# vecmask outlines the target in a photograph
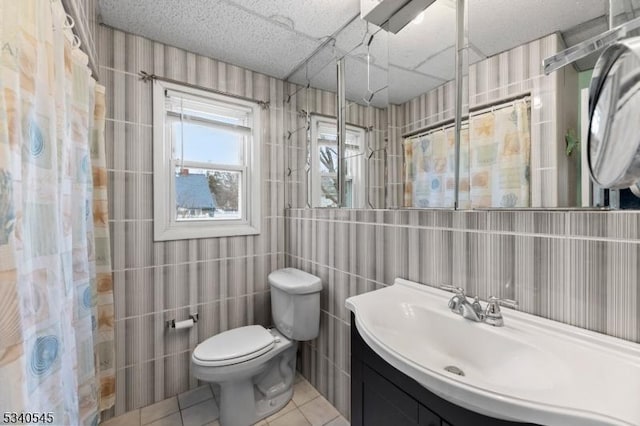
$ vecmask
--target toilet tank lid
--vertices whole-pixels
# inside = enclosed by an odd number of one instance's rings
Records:
[[[295,268],[286,268],[274,271],[269,274],[268,279],[270,285],[290,294],[304,294],[320,292],[322,289],[322,284],[320,278],[316,276]]]

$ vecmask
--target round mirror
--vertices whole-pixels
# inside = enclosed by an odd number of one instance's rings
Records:
[[[589,167],[592,179],[601,187],[617,189],[629,187],[636,184],[640,177],[640,36],[621,41],[605,50],[596,63],[589,90],[589,110],[590,118],[587,148]]]

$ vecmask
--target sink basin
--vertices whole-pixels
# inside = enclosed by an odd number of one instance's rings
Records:
[[[640,345],[524,313],[503,309],[504,327],[495,327],[467,320],[451,312],[446,305],[452,293],[397,278],[394,285],[347,299],[346,305],[355,315],[357,328],[365,342],[380,356],[393,366],[414,379],[432,392],[456,404],[485,415],[506,420],[563,426],[640,425]]]

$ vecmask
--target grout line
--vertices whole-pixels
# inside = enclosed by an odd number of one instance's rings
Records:
[[[109,168],[105,169],[109,172],[114,173],[125,173],[143,175],[153,175],[153,171],[140,171],[132,170],[120,169]]]
[[[140,75],[133,72],[106,66],[100,64],[99,69],[116,73],[124,74],[128,76],[135,77],[140,81]],[[281,106],[279,106],[282,102],[278,102],[278,98],[272,101],[268,96],[266,99],[257,99],[264,102],[270,102],[269,111],[281,111],[286,112],[290,110]],[[225,92],[230,95],[235,95],[231,92],[227,91]],[[214,88],[212,84],[209,88]],[[297,111],[291,111],[297,113]],[[146,83],[145,81],[141,83]]]
[[[119,272],[135,271],[139,270],[156,268],[159,267],[178,266],[196,264],[217,261],[240,259],[250,258],[264,256],[276,256],[281,254],[285,255],[286,253],[278,251],[279,252],[269,252],[261,254],[257,254],[241,256],[231,257],[225,257],[215,258],[193,261],[189,261],[174,263],[169,263],[156,265],[152,265],[139,267],[135,267],[120,269],[112,269],[112,273]]]
[[[107,117],[106,116],[105,121],[107,121],[115,123],[121,123],[138,126],[153,128],[153,124],[142,123],[116,119],[112,117]]]
[[[369,278],[350,272],[344,271],[328,265],[322,264],[316,261],[311,260],[289,253],[285,253],[285,256],[289,256],[303,261],[308,262],[317,266],[325,267],[334,271],[344,273],[351,276],[373,282],[384,286],[388,286],[390,284],[383,283],[378,281],[374,279]]]
[[[133,219],[128,219],[109,219],[109,223],[121,223],[142,222],[149,222],[154,220],[153,218]],[[215,237],[205,238],[203,239],[225,238],[248,237],[254,237],[261,234],[252,234],[248,235],[240,235],[224,237]],[[287,216],[281,216],[277,215],[275,216],[271,215],[269,216],[265,216],[261,219],[285,219]],[[171,240],[167,241],[157,241],[160,242],[165,242],[163,243],[174,241],[185,241],[183,240]],[[186,241],[198,240],[198,238],[194,239],[190,239]]]
[[[132,222],[139,221],[151,221],[154,219],[109,219],[110,222]],[[284,220],[288,216],[280,215],[269,215],[267,216],[263,216],[262,219],[278,219],[283,218]],[[259,235],[261,234],[250,234],[248,235],[240,235],[225,237],[211,237],[211,239],[218,238],[228,238],[243,237]],[[185,240],[169,240],[167,241],[163,241],[161,242],[183,241]],[[189,241],[198,240],[203,238],[197,238],[193,239],[186,240]],[[208,239],[207,237],[203,239]]]
[[[158,357],[143,360],[132,364],[128,364],[124,366],[115,369],[116,375],[118,371],[120,371],[150,362],[159,361],[163,360],[163,359],[178,355],[181,355],[185,353],[189,353],[194,349],[188,349],[181,351],[172,353]],[[139,409],[143,407],[139,407]]]
[[[350,376],[350,372],[347,372],[334,363],[331,359],[326,356],[318,349],[312,345],[308,342],[304,342],[302,343],[308,345],[311,350],[318,353],[319,356],[327,361],[330,366],[332,366],[342,373],[344,373],[350,380],[351,374]],[[325,396],[324,395],[307,380],[307,381],[310,385],[316,389],[321,396]]]
[[[169,308],[150,312],[142,314],[126,316],[114,319],[116,323],[128,320],[147,317],[152,315],[163,314],[165,313],[188,308],[196,308],[201,307],[212,304],[217,302],[221,302],[230,301],[246,297],[248,296],[263,295],[270,293],[270,289],[262,291],[258,291],[250,293],[241,294],[234,297],[229,297],[214,299],[204,302],[197,303],[178,306],[173,308]]]
[[[532,237],[541,238],[571,240],[627,243],[636,245],[640,244],[640,239],[627,239],[611,237],[568,235],[566,234],[567,230],[562,234],[550,234],[530,232],[503,231],[501,230],[485,230],[457,228],[433,226],[401,224],[395,224],[375,222],[366,222],[320,218],[308,218],[287,216],[286,218],[291,220],[312,221],[351,224],[356,224],[391,227],[414,229],[435,230],[479,234],[514,236]]]

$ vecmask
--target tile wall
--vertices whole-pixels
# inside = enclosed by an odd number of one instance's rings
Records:
[[[109,415],[118,415],[177,394],[198,385],[189,372],[190,353],[198,343],[221,331],[249,324],[270,325],[270,295],[266,276],[271,271],[284,266],[284,115],[283,106],[284,82],[276,79],[104,26],[98,26],[96,38],[100,68],[100,82],[107,87],[106,145],[109,174],[109,207],[114,281],[117,383],[116,406]],[[142,70],[177,80],[269,102],[271,107],[263,112],[263,214],[262,233],[256,236],[217,238],[163,242],[153,242],[152,176],[152,125],[151,84],[140,80],[138,72]],[[201,319],[193,329],[176,331],[165,329],[165,321],[170,319],[183,320],[196,311]]]
[[[349,417],[350,368],[349,315],[344,305],[345,298],[389,285],[398,277],[434,286],[446,284],[463,287],[469,295],[486,300],[490,295],[518,300],[522,311],[640,343],[640,293],[638,289],[640,250],[640,214],[632,212],[538,211],[370,210],[290,209],[286,211],[287,242],[286,263],[322,277],[321,326],[319,338],[301,345],[301,372],[345,417]]]

